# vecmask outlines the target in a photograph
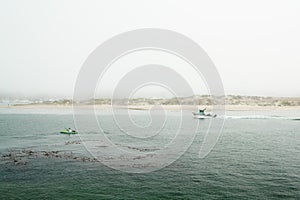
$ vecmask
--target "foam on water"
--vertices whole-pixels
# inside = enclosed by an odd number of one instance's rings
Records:
[[[273,115],[275,116],[269,115],[251,115],[235,116],[231,116],[227,115],[226,117],[225,115],[225,119],[270,119],[287,120],[300,120],[300,117],[293,117],[285,116],[281,116]]]

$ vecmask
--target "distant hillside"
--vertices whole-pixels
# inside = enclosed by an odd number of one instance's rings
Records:
[[[177,98],[161,99],[138,98],[134,99],[117,99],[113,101],[114,104],[121,105],[157,105],[155,104],[162,105],[207,105],[218,104],[218,102],[214,102],[214,100],[218,101],[220,98],[213,99],[210,95],[203,95],[201,96],[197,96]],[[257,106],[300,106],[300,97],[296,98],[278,97],[270,97],[248,96],[239,96],[229,95],[225,97],[225,105],[234,105]],[[12,103],[9,105],[54,105],[63,106],[72,105],[73,101],[69,99],[62,99],[60,100],[51,100],[43,101],[28,103]],[[83,105],[109,105],[112,103],[111,99],[93,99],[82,102],[77,102]]]
[[[162,105],[176,105],[180,104],[185,105],[195,105],[193,104],[201,105],[205,105],[218,104],[218,102],[214,102],[214,100],[211,96],[207,95],[200,96],[196,96],[179,98],[161,99],[148,99],[144,98],[130,99],[128,102],[128,99],[121,99],[113,100],[114,104],[118,104],[123,105],[128,103],[130,105],[153,105],[157,104]],[[300,98],[275,97],[270,97],[248,96],[238,96],[230,95],[225,97],[225,105],[237,105],[260,106],[300,106]],[[111,104],[111,99],[94,99],[96,100],[90,100],[83,103],[85,104],[107,105]],[[217,98],[216,101],[221,100]]]

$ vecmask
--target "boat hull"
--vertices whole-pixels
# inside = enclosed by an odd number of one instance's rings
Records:
[[[209,119],[217,117],[215,116],[217,115],[210,116],[198,115],[194,115],[194,118],[199,119]]]
[[[78,132],[74,131],[70,132],[66,130],[63,130],[59,132],[62,134],[78,134]]]
[[[209,114],[207,114],[205,115],[194,112],[193,111],[194,118],[201,119],[209,119],[217,117],[216,113],[215,115]]]

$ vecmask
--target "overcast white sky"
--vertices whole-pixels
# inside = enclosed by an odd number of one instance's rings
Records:
[[[144,28],[160,28],[174,30],[187,36],[198,43],[208,54],[216,65],[222,79],[226,94],[258,95],[269,96],[300,96],[300,1],[251,0],[247,1],[235,0],[220,1],[148,0],[138,0],[76,1],[72,0],[68,1],[48,1],[30,0],[26,1],[2,0],[0,6],[0,96],[5,97],[12,95],[21,96],[71,96],[78,73],[82,64],[89,54],[100,44],[113,36],[129,30]]]

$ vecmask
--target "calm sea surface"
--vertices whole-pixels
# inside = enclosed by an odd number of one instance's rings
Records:
[[[70,136],[57,133],[65,127],[75,127],[71,110],[23,109],[0,109],[0,199],[280,199],[284,198],[295,199],[300,199],[300,111],[246,112],[227,112],[224,130],[215,147],[209,155],[203,159],[198,158],[199,150],[209,124],[209,120],[190,119],[191,126],[199,123],[199,130],[191,146],[181,157],[170,165],[160,170],[144,174],[130,174],[112,169],[98,162],[82,159],[93,157],[87,152],[78,135]],[[115,125],[109,113],[99,113],[98,117],[106,136],[119,145],[124,143],[123,147],[129,148],[133,151],[142,150],[130,147],[126,137]],[[172,132],[172,127],[178,126],[178,120],[179,113],[171,111],[161,138],[157,141],[168,141],[168,137],[164,137]],[[131,113],[138,123],[147,124],[149,119],[146,111],[135,111]],[[94,140],[92,130],[83,140]],[[52,156],[43,155],[51,151],[60,152]],[[150,148],[154,149],[160,144],[154,142]],[[187,126],[182,131],[189,131]],[[14,154],[18,161],[14,161]],[[8,158],[9,152],[13,155]],[[22,154],[22,150],[28,152]]]

